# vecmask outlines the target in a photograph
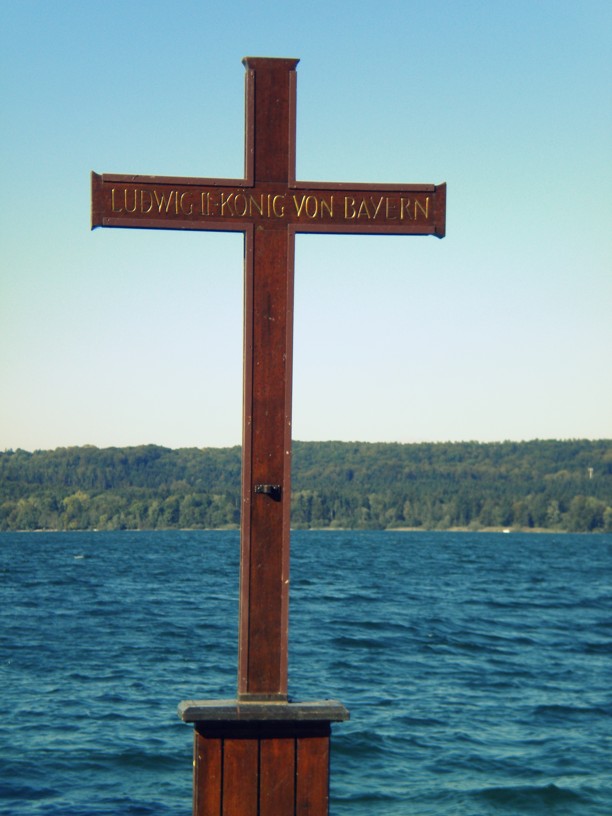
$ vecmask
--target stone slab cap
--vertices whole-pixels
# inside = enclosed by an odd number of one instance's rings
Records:
[[[288,722],[293,721],[310,722],[317,721],[338,722],[350,720],[350,713],[339,701],[329,700],[306,702],[245,702],[240,700],[231,699],[227,700],[185,700],[178,705],[178,715],[186,723],[207,722],[283,721]]]

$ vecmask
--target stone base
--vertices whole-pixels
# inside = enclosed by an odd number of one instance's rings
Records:
[[[310,703],[261,703],[229,701],[185,701],[179,705],[181,719],[195,724],[194,761],[194,816],[328,816],[329,780],[329,755],[331,722],[348,720],[350,714],[340,703],[329,701]]]

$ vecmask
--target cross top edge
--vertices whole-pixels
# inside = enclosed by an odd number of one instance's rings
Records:
[[[287,70],[291,71],[295,69],[300,60],[299,58],[267,57],[259,57],[247,56],[242,59],[243,66],[248,69],[255,70],[261,67],[283,67]]]

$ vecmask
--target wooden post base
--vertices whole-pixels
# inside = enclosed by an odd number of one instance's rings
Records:
[[[188,701],[178,708],[182,719],[195,724],[194,761],[194,797],[193,816],[328,816],[329,780],[329,759],[331,722],[349,719],[348,712],[341,704],[329,701],[317,703],[259,703]]]

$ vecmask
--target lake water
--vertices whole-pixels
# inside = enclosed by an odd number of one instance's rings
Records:
[[[352,721],[332,727],[331,816],[471,816],[545,814],[560,816],[610,816],[612,805],[612,536],[309,531],[293,533],[290,642],[290,695],[296,699],[337,698],[349,708]],[[190,816],[192,729],[175,716],[179,700],[235,696],[239,541],[237,532],[0,533],[0,814],[28,816]]]

